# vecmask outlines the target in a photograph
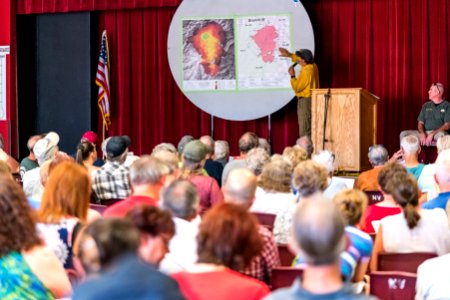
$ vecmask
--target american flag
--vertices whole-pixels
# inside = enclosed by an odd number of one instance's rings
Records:
[[[96,83],[99,87],[98,94],[98,105],[100,109],[102,116],[104,124],[106,131],[111,123],[110,118],[110,97],[109,74],[109,51],[108,47],[107,34],[105,29],[102,34],[101,48],[99,58],[98,67],[96,75]]]

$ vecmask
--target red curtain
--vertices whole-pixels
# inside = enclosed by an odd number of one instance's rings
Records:
[[[431,83],[439,80],[449,89],[450,55],[450,25],[447,17],[450,13],[450,0],[304,0],[304,4],[312,21],[316,42],[316,58],[320,72],[321,86],[334,88],[347,87],[363,87],[380,97],[378,109],[378,142],[386,145],[391,153],[399,147],[398,134],[402,130],[416,127],[416,119],[422,104],[427,98],[427,91]],[[176,143],[183,134],[190,134],[197,137],[211,132],[210,116],[202,112],[185,98],[176,85],[170,73],[166,53],[168,28],[176,8],[171,1],[143,0],[139,1],[87,0],[83,1],[19,0],[19,12],[48,3],[65,3],[67,9],[76,2],[81,6],[88,2],[98,9],[102,9],[101,3],[112,3],[108,9],[129,8],[121,5],[132,2],[139,8],[128,10],[100,11],[99,31],[108,30],[111,56],[112,122],[111,134],[129,134],[133,141],[132,149],[139,154],[148,153],[155,144],[165,141]],[[272,139],[274,151],[279,152],[286,146],[294,143],[298,133],[295,103],[291,103],[272,116]],[[259,120],[244,122],[234,122],[214,119],[215,139],[225,139],[229,141],[233,153],[237,153],[237,140],[243,132],[249,130],[267,138],[269,134],[267,117]]]
[[[17,0],[17,14],[36,14],[51,13],[74,12],[84,11],[107,10],[130,9],[140,8],[157,7],[178,6],[182,0]]]

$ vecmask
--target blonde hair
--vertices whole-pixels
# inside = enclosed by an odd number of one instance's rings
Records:
[[[56,223],[67,216],[76,217],[82,221],[86,221],[90,197],[91,191],[91,180],[87,170],[83,167],[73,162],[63,162],[56,167],[51,173],[46,185],[42,199],[42,203],[37,215],[38,221],[46,223]]]
[[[368,199],[365,193],[359,190],[353,189],[348,189],[340,191],[336,194],[333,200],[335,202],[348,224],[354,226],[359,223],[364,212],[367,207],[368,203]]]
[[[308,155],[305,149],[300,147],[286,147],[283,152],[282,156],[292,164],[293,168],[295,168],[299,163],[308,159]]]

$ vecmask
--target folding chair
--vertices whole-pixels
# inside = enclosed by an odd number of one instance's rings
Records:
[[[271,279],[270,281],[272,290],[276,289],[291,286],[294,281],[297,278],[301,277],[303,273],[303,270],[298,268],[290,267],[277,267],[272,269],[272,274]]]
[[[253,213],[256,217],[261,225],[265,226],[267,228],[271,231],[273,230],[273,228],[276,216],[275,214],[263,213],[253,212]]]
[[[372,205],[382,201],[384,200],[384,196],[383,195],[380,191],[375,191],[375,190],[373,191],[364,191],[368,198],[368,205]]]
[[[370,273],[370,294],[384,300],[412,299],[414,299],[416,291],[415,292],[416,278],[417,278],[416,274],[406,272],[390,271],[392,272],[384,271],[379,271]]]

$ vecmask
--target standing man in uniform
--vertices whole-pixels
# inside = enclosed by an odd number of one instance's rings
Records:
[[[314,62],[314,58],[312,52],[307,49],[301,49],[294,54],[283,48],[279,48],[280,56],[285,57],[290,57],[295,64],[288,69],[288,71],[291,77],[291,85],[297,99],[298,99],[297,110],[299,126],[299,137],[306,136],[304,135],[311,136],[311,90],[319,87],[319,77],[317,65]],[[298,76],[295,75],[295,70],[294,68],[297,63],[301,65],[301,70]]]

